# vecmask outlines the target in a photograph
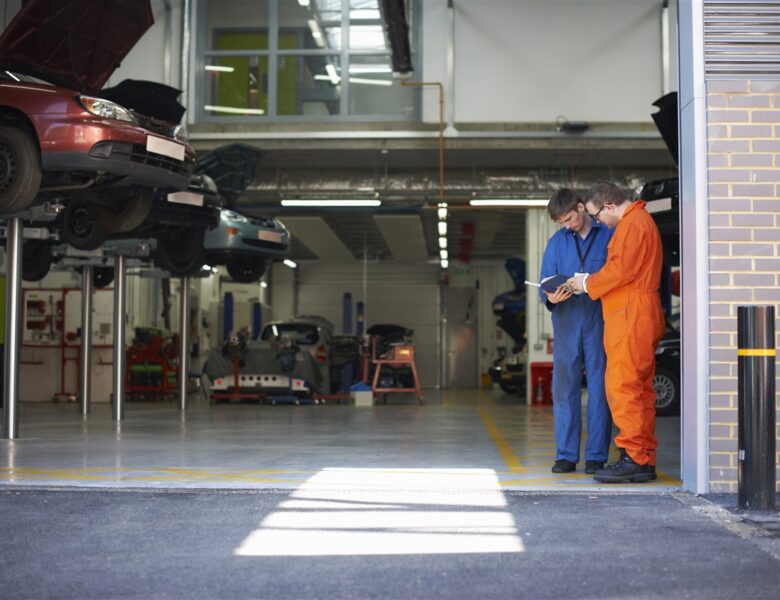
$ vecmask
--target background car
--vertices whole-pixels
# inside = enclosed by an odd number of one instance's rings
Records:
[[[102,243],[105,232],[131,230],[147,217],[153,200],[153,188],[186,189],[195,160],[195,152],[188,144],[178,123],[142,115],[99,94],[102,87],[134,45],[154,22],[149,0],[122,3],[93,0],[65,3],[52,10],[52,3],[42,0],[27,1],[2,33],[0,41],[0,158],[0,214],[10,214],[25,210],[34,203],[48,199],[62,201],[61,225],[65,240],[79,248],[94,249]]]
[[[653,381],[653,386],[656,393],[655,411],[657,416],[664,416],[678,413],[680,408],[681,391],[680,376],[681,363],[680,340],[680,332],[669,323],[667,331],[656,350],[655,356],[656,362],[656,369]]]

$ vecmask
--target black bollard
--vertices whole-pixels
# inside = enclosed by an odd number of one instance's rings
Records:
[[[750,510],[774,510],[776,497],[775,448],[776,423],[775,410],[775,312],[773,306],[738,306],[738,508]]]

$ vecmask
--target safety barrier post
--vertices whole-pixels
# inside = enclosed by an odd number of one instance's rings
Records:
[[[738,344],[738,504],[740,509],[757,510],[774,510],[776,497],[775,444],[776,429],[775,402],[775,312],[773,306],[737,306]]]

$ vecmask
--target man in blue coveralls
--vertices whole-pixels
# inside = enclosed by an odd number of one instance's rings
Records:
[[[603,342],[604,325],[601,302],[591,300],[587,294],[575,294],[564,284],[553,293],[540,289],[540,294],[552,316],[554,341],[552,390],[557,451],[552,473],[567,473],[575,470],[580,457],[580,443],[582,431],[581,384],[583,367],[586,371],[588,396],[587,407],[587,439],[585,445],[585,472],[591,474],[602,468],[608,456],[612,422],[606,399],[604,383],[606,357]],[[552,220],[563,226],[548,240],[541,266],[541,279],[557,275],[571,275],[579,273],[595,273],[606,263],[607,247],[612,235],[612,230],[591,219],[580,196],[570,189],[562,188],[555,193],[548,204],[548,212]]]

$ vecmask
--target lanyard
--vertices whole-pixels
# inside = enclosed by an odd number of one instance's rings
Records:
[[[584,255],[583,255],[580,244],[581,240],[579,234],[575,232],[572,232],[575,239],[576,247],[578,256],[580,260],[580,271],[584,271],[584,263],[594,244],[594,240],[598,234],[599,230],[598,228],[593,228],[591,238],[586,247]]]

